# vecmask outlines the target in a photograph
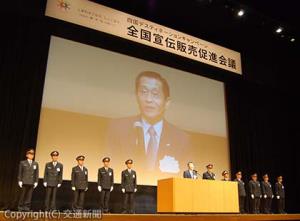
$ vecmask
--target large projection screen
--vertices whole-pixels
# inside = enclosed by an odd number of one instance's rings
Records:
[[[134,160],[133,168],[137,173],[138,184],[147,185],[156,185],[158,179],[173,177],[182,177],[183,172],[187,167],[187,162],[192,161],[199,173],[205,172],[207,163],[213,163],[217,179],[221,179],[221,171],[229,169],[230,165],[227,134],[227,129],[223,83],[176,69],[114,52],[53,36],[50,44],[37,144],[36,159],[43,168],[45,163],[51,161],[50,152],[56,150],[60,152],[59,161],[64,164],[63,180],[71,180],[71,168],[77,164],[75,158],[79,155],[85,155],[85,165],[89,171],[89,181],[93,182],[97,181],[98,168],[103,166],[102,158],[106,156],[111,157],[111,167],[115,170],[115,183],[120,183],[121,171],[126,168],[125,161],[130,158]],[[41,179],[44,175],[41,171],[40,175]]]

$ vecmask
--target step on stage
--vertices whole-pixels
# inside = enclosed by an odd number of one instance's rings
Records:
[[[31,216],[30,218],[30,213],[24,213],[27,214],[26,219],[20,218],[17,220],[57,220],[92,220],[117,221],[115,220],[126,221],[177,221],[175,220],[182,221],[264,221],[272,221],[279,220],[277,221],[296,220],[300,221],[300,214],[286,214],[282,215],[276,214],[267,215],[237,214],[105,214],[101,217],[85,218],[72,216],[72,213],[66,214],[60,214],[60,217],[46,217],[39,216],[39,218]],[[8,218],[8,213],[0,212],[0,220],[15,220],[17,219],[13,216],[17,214],[9,214],[12,216]]]

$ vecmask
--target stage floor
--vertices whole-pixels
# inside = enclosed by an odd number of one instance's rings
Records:
[[[33,214],[27,213],[19,214],[19,220],[64,220],[69,219],[76,220],[97,220],[101,219],[107,221],[113,221],[117,220],[128,221],[158,221],[156,220],[165,221],[174,221],[178,220],[183,221],[263,221],[272,221],[279,220],[277,221],[294,220],[300,220],[300,214],[286,214],[282,215],[276,214],[267,215],[259,214],[261,215],[243,214],[181,214],[105,214],[101,217],[94,216],[86,217],[81,217],[73,213],[62,213],[57,216],[51,216],[45,217],[42,213],[37,216],[38,212],[31,213]],[[17,213],[11,212],[10,214],[2,211],[0,214],[0,220],[16,220]],[[23,217],[26,215],[26,218]]]

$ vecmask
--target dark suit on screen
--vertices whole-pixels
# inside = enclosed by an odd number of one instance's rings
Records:
[[[107,138],[107,144],[106,142],[108,156],[114,156],[114,159],[121,160],[132,158],[135,160],[135,167],[137,170],[146,171],[145,163],[147,158],[145,148],[144,135],[143,128],[136,125],[141,124],[141,118],[142,117],[138,116],[131,117],[111,120],[108,127]],[[175,158],[178,163],[182,162],[186,162],[193,159],[189,159],[187,158],[193,156],[190,150],[189,139],[189,135],[184,131],[179,129],[165,120],[163,120],[163,126],[161,136],[159,141],[159,145],[156,162],[155,163],[155,169],[147,171],[150,173],[154,171],[160,171],[159,166],[159,161],[163,159],[166,156],[170,156]],[[179,165],[179,169],[183,172],[185,164]]]

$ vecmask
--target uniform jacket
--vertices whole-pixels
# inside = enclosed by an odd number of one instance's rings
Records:
[[[53,162],[49,162],[45,164],[44,181],[45,182],[47,183],[47,186],[54,187],[58,185],[58,184],[62,184],[63,170],[63,166],[61,163],[57,162],[55,167],[54,168]]]
[[[72,187],[75,187],[77,189],[83,190],[87,188],[88,186],[88,171],[86,167],[83,167],[83,171],[79,166],[76,166],[72,168],[71,183]]]
[[[106,171],[104,167],[98,169],[98,186],[100,186],[105,190],[109,190],[114,184],[114,176],[113,169],[110,168]]]
[[[137,181],[136,172],[133,170],[132,169],[130,174],[127,169],[125,170],[123,170],[121,174],[121,187],[125,189],[126,192],[134,192],[134,189],[137,188]]]
[[[21,161],[19,165],[18,178],[19,183],[20,181],[27,185],[33,185],[34,183],[38,183],[39,175],[39,167],[37,162],[34,161],[33,160],[31,166],[28,161],[29,160],[23,160],[25,161]]]

